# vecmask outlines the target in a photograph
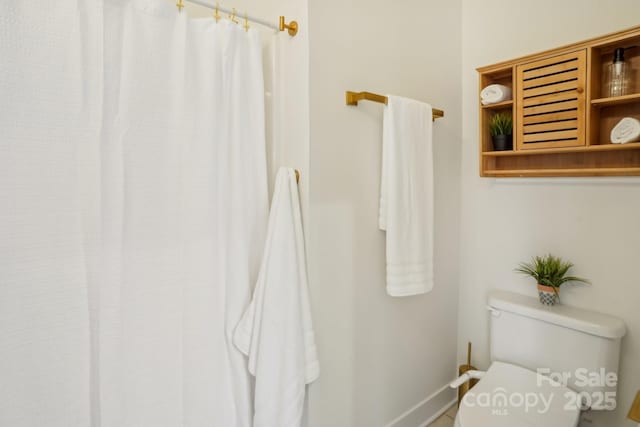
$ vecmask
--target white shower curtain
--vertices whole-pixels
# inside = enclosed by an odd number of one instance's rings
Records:
[[[260,44],[257,34],[224,21],[194,20],[160,0],[61,0],[38,2],[1,2],[0,73],[0,383],[0,426],[158,427],[199,426],[241,427],[251,425],[251,385],[244,358],[231,344],[232,331],[248,303],[262,248],[268,211],[264,129],[264,99]]]

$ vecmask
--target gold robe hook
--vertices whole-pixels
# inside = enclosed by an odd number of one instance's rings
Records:
[[[237,24],[238,22],[238,20],[236,18],[237,13],[236,8],[233,8],[232,10],[232,14],[229,15],[229,20],[232,22]]]
[[[247,13],[245,13],[244,20],[244,28],[247,33],[250,28],[248,17]]]
[[[215,11],[213,16],[215,20],[216,24],[218,22],[221,17],[219,13],[219,2],[216,2],[216,4]]]

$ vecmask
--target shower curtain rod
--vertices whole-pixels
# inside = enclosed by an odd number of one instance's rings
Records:
[[[284,15],[279,17],[279,22],[277,25],[263,19],[253,17],[246,14],[240,17],[244,19],[273,29],[277,31],[283,31],[287,30],[289,35],[293,37],[297,34],[299,26],[297,22],[293,20],[286,24]],[[217,3],[214,5],[205,0],[185,0],[210,9],[215,9],[214,18],[216,21],[220,19],[219,12],[228,13],[230,20],[236,23],[239,22],[235,19],[238,18],[237,12],[235,8],[230,9],[222,7]],[[180,12],[184,6],[184,0],[178,0],[176,4]],[[248,28],[248,24],[245,24],[245,28]]]

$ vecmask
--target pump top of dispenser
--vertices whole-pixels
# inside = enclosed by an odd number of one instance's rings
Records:
[[[614,54],[614,58],[613,62],[616,63],[620,62],[624,62],[624,53],[625,49],[623,48],[616,48]]]

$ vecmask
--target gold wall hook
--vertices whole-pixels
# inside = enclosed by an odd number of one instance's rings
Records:
[[[298,33],[298,31],[299,27],[297,22],[295,21],[290,21],[288,25],[285,22],[285,17],[280,15],[279,20],[279,29],[281,32],[287,30],[289,35],[293,37],[294,36]]]
[[[216,5],[213,17],[214,17],[216,24],[220,19],[221,17],[219,13],[219,2],[216,2]]]
[[[245,13],[244,26],[245,31],[249,32],[248,31],[250,28],[248,17],[247,13]]]
[[[232,22],[237,24],[238,22],[238,20],[236,18],[237,13],[236,8],[233,8],[232,10],[232,14],[229,15],[229,20]]]
[[[177,9],[178,7],[179,12],[182,12],[182,10],[185,6],[183,0],[178,0],[177,4],[176,2]]]

